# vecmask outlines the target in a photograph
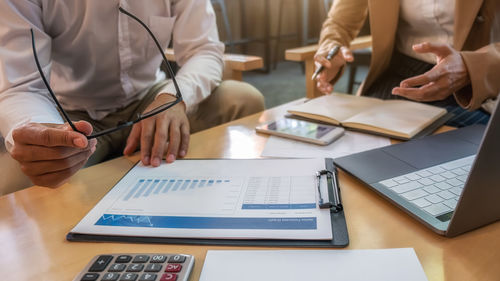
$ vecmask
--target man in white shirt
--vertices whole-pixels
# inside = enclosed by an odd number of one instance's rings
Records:
[[[2,0],[0,6],[0,132],[5,141],[5,148],[0,147],[0,159],[10,172],[3,193],[16,189],[8,183],[17,181],[16,166],[36,185],[59,186],[86,164],[94,164],[122,153],[131,154],[140,146],[142,163],[158,167],[164,154],[168,163],[186,155],[189,142],[189,133],[214,126],[264,109],[263,97],[256,89],[247,84],[234,81],[221,82],[224,46],[218,38],[214,12],[209,0],[159,0],[137,1],[115,0],[104,1],[94,0]],[[180,68],[176,76],[184,101],[161,113],[137,123],[131,128],[89,140],[83,135],[117,126],[121,122],[131,121],[136,116],[176,99],[175,85],[158,69],[162,60],[161,54],[144,28],[130,17],[118,11],[120,6],[143,21],[157,38],[162,48],[166,48],[171,40]],[[36,49],[42,68],[59,101],[80,133],[73,130],[64,123],[37,70],[31,45],[30,28],[34,30]]]

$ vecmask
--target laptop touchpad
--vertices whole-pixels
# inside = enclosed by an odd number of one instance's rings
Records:
[[[418,169],[422,169],[450,161],[476,154],[478,149],[478,145],[464,139],[458,134],[450,132],[431,136],[425,138],[412,141],[399,145],[391,146],[381,149],[385,152]],[[463,133],[469,133],[464,131]]]

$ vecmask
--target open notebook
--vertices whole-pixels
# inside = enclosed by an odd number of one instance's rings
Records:
[[[435,129],[439,126],[443,125],[451,116],[447,114],[446,110],[442,108],[421,103],[404,100],[383,100],[375,98],[336,93],[327,95],[316,98],[302,104],[291,107],[288,112],[294,115],[345,127],[402,139],[411,139],[423,131],[431,127]]]

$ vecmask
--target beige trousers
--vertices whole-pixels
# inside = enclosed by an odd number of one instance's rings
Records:
[[[264,110],[264,99],[261,93],[254,87],[244,82],[228,80],[223,82],[212,93],[195,108],[190,109],[187,113],[190,122],[191,134],[215,126]],[[154,99],[166,82],[160,82],[149,89],[143,98],[109,115],[102,120],[92,120],[85,111],[71,111],[67,112],[72,121],[84,120],[90,122],[96,131],[114,127],[120,122],[127,121],[142,113],[145,109]],[[30,186],[30,181],[20,170],[18,162],[12,159],[1,143],[0,150],[0,170],[4,175],[0,181],[0,195],[12,192]],[[85,166],[93,165],[122,155],[131,127],[98,138],[97,148]]]

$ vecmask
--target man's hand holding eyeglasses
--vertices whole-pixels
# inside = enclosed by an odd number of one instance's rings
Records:
[[[151,165],[155,167],[159,166],[164,155],[166,154],[166,161],[170,163],[174,162],[178,156],[183,158],[186,154],[188,149],[190,133],[189,121],[186,112],[185,104],[181,102],[163,112],[146,119],[134,125],[127,140],[127,144],[124,150],[124,155],[129,155],[133,153],[140,144],[141,150],[141,160],[144,165]],[[161,94],[146,108],[145,113],[154,109],[164,104],[175,101],[176,97],[168,94]]]
[[[30,179],[34,184],[49,187],[58,187],[64,183],[85,164],[96,148],[96,139],[88,140],[83,134],[73,131],[69,124],[50,124],[28,123],[13,130],[12,136],[14,141],[14,145],[10,152],[12,157],[19,162],[22,170]],[[92,134],[92,127],[88,122],[80,121],[74,123],[77,129],[87,135]]]

